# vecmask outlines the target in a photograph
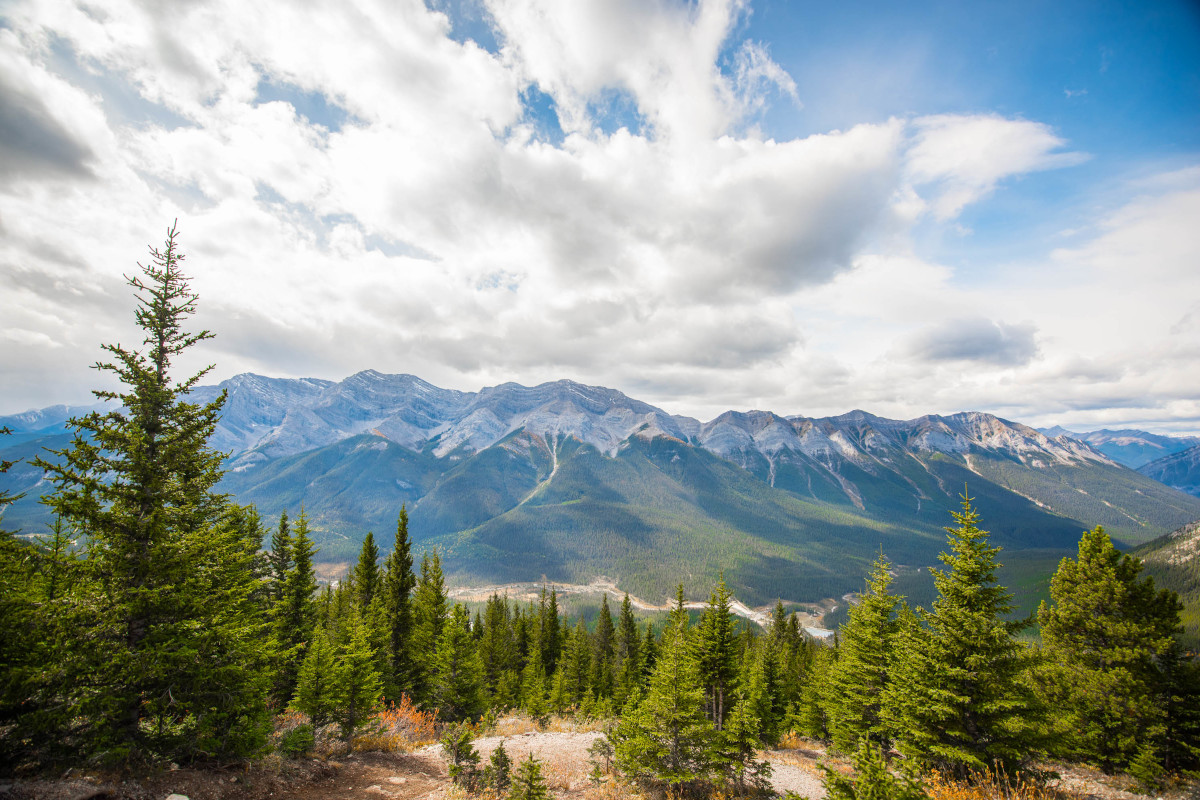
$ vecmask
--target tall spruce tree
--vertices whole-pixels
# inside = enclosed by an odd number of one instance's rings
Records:
[[[684,622],[678,621],[664,635],[664,644],[645,697],[634,695],[612,736],[617,766],[627,778],[646,784],[669,784],[678,794],[685,785],[705,780],[711,774],[710,747],[715,732],[704,712],[704,693]]]
[[[539,624],[540,632],[539,639],[544,669],[547,675],[551,674],[555,671],[561,648],[561,624],[557,600],[557,593],[555,589],[551,589],[547,598],[546,586],[542,588],[542,603]]]
[[[598,698],[612,697],[614,686],[615,628],[608,603],[607,592],[602,597],[602,605],[596,621],[593,643],[594,648],[591,667],[591,685]]]
[[[325,631],[321,630],[315,633],[299,669],[295,694],[291,701],[292,707],[308,715],[314,728],[320,728],[333,720],[337,707],[336,685],[338,665],[336,653]]]
[[[867,590],[856,605],[851,608],[847,622],[841,627],[839,660],[830,677],[832,685],[831,732],[834,746],[844,754],[856,753],[862,740],[889,750],[891,734],[883,718],[883,698],[889,682],[898,623],[895,614],[899,599],[889,591],[891,581],[890,562],[881,554],[874,564],[867,580]]]
[[[356,592],[356,598],[359,608],[365,610],[379,591],[382,583],[378,561],[379,557],[379,551],[372,532],[368,531],[365,537],[360,553],[359,559],[353,570],[353,582]]]
[[[276,666],[270,695],[280,707],[293,696],[301,667],[318,623],[318,610],[315,595],[317,584],[313,565],[314,545],[309,537],[307,516],[303,506],[296,521],[294,537],[291,544],[291,566],[285,577],[280,600],[276,605],[272,616],[271,649],[275,655]]]
[[[269,556],[270,572],[271,599],[277,604],[283,597],[283,588],[292,565],[292,540],[287,511],[281,512],[278,525],[271,538],[271,548]]]
[[[641,684],[640,640],[636,621],[633,616],[632,603],[627,592],[623,599],[617,627],[617,642],[616,647],[619,666],[615,696],[618,707],[622,707],[637,686]]]
[[[727,703],[731,696],[738,670],[736,658],[738,645],[730,603],[731,594],[724,581],[722,574],[710,597],[692,640],[695,649],[701,682],[706,694],[707,713],[717,731],[722,730],[727,710]]]
[[[507,599],[493,592],[486,603],[478,649],[484,670],[484,684],[486,693],[495,705],[502,706],[511,704],[516,698],[503,695],[501,690],[503,680],[507,673],[516,668],[516,650],[511,627],[511,613]]]
[[[1142,568],[1141,560],[1118,552],[1103,529],[1098,527],[1082,536],[1076,559],[1064,558],[1051,581],[1052,605],[1042,604],[1038,614],[1047,661],[1041,678],[1048,704],[1055,709],[1055,740],[1057,755],[1095,763],[1107,771],[1128,767],[1146,742],[1165,752],[1169,701],[1163,702],[1166,677],[1160,666],[1171,652],[1179,629],[1180,604],[1174,592],[1156,589],[1152,578],[1139,578]]]
[[[1037,704],[1023,677],[1031,663],[1031,654],[1013,637],[1025,623],[1005,621],[1012,608],[1010,593],[995,581],[998,547],[989,546],[987,533],[976,527],[980,517],[964,492],[961,512],[952,512],[958,527],[947,528],[949,551],[940,555],[948,570],[932,570],[938,594],[931,612],[919,612],[925,628],[902,626],[901,647],[887,694],[891,723],[901,752],[935,768],[963,777],[979,771],[996,768],[1015,775],[1038,751]]]
[[[414,699],[427,704],[432,698],[432,678],[436,665],[436,652],[447,614],[447,595],[439,556],[436,552],[423,554],[413,604],[414,626],[412,640],[412,652],[415,666],[413,686]]]
[[[184,323],[195,313],[197,299],[181,269],[176,227],[168,231],[163,249],[151,248],[150,261],[126,281],[137,297],[136,322],[144,335],[142,351],[109,344],[102,347],[112,359],[95,366],[117,378],[122,389],[93,393],[118,407],[70,420],[75,433],[69,446],[33,463],[47,472],[55,490],[45,500],[58,515],[89,538],[88,591],[79,597],[70,646],[80,671],[70,682],[72,719],[88,721],[89,746],[115,760],[145,754],[184,759],[208,754],[251,753],[264,743],[267,722],[259,608],[255,607],[257,542],[251,549],[243,526],[226,512],[229,500],[214,489],[222,474],[222,454],[207,447],[226,395],[204,404],[191,403],[189,393],[209,369],[177,382],[172,375],[172,361],[213,334],[186,332]]]
[[[382,694],[382,684],[378,673],[376,657],[371,645],[369,628],[356,607],[352,605],[346,627],[347,631],[345,638],[340,642],[332,694],[335,700],[335,717],[341,729],[342,736],[350,747],[356,732],[367,723],[371,714],[377,707]]]
[[[411,544],[408,532],[408,515],[406,506],[402,505],[398,517],[394,546],[386,562],[386,569],[382,583],[390,635],[389,643],[390,675],[385,683],[391,700],[398,700],[401,693],[413,694],[415,666],[412,645],[413,626],[412,595],[416,585],[416,578],[412,570]]]
[[[459,721],[476,717],[484,710],[483,679],[483,667],[470,632],[469,616],[465,607],[458,603],[445,624],[437,647],[432,678],[433,701],[439,710],[439,716],[446,720]]]

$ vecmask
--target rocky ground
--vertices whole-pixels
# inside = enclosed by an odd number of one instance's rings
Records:
[[[265,760],[249,766],[219,770],[172,769],[135,781],[125,781],[101,775],[66,775],[56,780],[0,782],[0,800],[167,800],[171,795],[196,800],[452,800],[466,797],[450,783],[440,746],[430,745],[408,753],[371,752],[296,761]],[[632,795],[627,788],[610,780],[596,786],[586,777],[590,769],[588,748],[602,734],[596,731],[503,731],[499,734],[478,739],[475,744],[484,764],[501,740],[515,765],[531,753],[543,763],[543,772],[553,797],[563,800],[616,800]],[[778,794],[790,791],[817,800],[824,797],[818,762],[826,757],[820,746],[803,744],[765,753],[772,766],[772,784]],[[1039,793],[1039,798],[1069,800],[1136,800],[1143,797],[1094,772],[1076,768],[1061,770],[1062,777],[1050,785],[1055,791]],[[1177,800],[1200,797],[1200,792],[1194,787],[1180,787],[1161,796]]]

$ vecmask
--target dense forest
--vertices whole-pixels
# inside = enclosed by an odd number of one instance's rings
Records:
[[[413,557],[404,507],[386,555],[370,534],[347,578],[319,589],[305,510],[266,525],[255,510],[216,492],[223,456],[207,446],[224,398],[192,404],[187,393],[205,373],[174,380],[171,362],[211,333],[184,330],[195,308],[172,232],[133,279],[144,350],[109,345],[99,369],[113,373],[124,389],[96,393],[118,408],[76,419],[72,444],[38,462],[55,488],[47,499],[58,519],[48,535],[34,542],[5,531],[0,541],[0,761],[14,774],[87,761],[136,770],[170,762],[200,763],[259,758],[273,748],[301,756],[322,739],[339,738],[347,749],[377,728],[380,711],[399,708],[436,716],[455,779],[468,788],[534,798],[544,791],[533,759],[512,770],[502,756],[480,771],[471,746],[472,733],[506,709],[522,709],[535,719],[563,713],[611,721],[599,747],[605,770],[647,791],[695,795],[763,793],[770,768],[759,754],[789,736],[811,737],[854,759],[855,775],[828,774],[830,797],[923,797],[930,774],[968,781],[986,775],[1031,776],[1045,759],[1083,762],[1133,775],[1145,788],[1200,767],[1200,666],[1179,644],[1178,596],[1141,576],[1141,562],[1118,551],[1100,527],[1083,534],[1076,559],[1063,559],[1036,619],[1011,621],[1011,594],[995,580],[999,557],[965,492],[950,529],[930,608],[914,608],[892,591],[893,569],[883,553],[832,646],[813,642],[779,603],[767,628],[736,620],[722,579],[698,619],[688,617],[681,586],[675,609],[658,627],[638,624],[627,595],[615,614],[606,597],[591,624],[561,616],[553,588],[526,606],[495,594],[475,613],[449,601],[438,552]]]

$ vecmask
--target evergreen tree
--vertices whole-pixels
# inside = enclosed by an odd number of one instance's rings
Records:
[[[447,610],[447,597],[439,554],[435,551],[432,555],[425,553],[422,557],[413,605],[414,623],[412,641],[412,653],[415,667],[413,685],[414,699],[424,703],[432,698],[431,682],[436,662],[436,652],[445,622]]]
[[[635,695],[630,701],[613,735],[613,741],[617,766],[626,777],[644,784],[664,783],[672,785],[678,793],[684,785],[704,780],[710,775],[709,748],[714,730],[703,709],[704,695],[697,666],[687,641],[685,623],[679,620],[668,632],[645,698]]]
[[[825,772],[824,786],[828,800],[930,800],[930,796],[912,771],[903,772],[898,776],[892,773],[881,750],[864,738],[853,757],[854,775],[847,777],[827,766],[822,765]]]
[[[843,753],[855,753],[863,739],[889,750],[891,736],[883,718],[883,694],[889,683],[892,654],[898,624],[894,616],[899,599],[890,593],[891,574],[889,561],[881,554],[874,564],[867,582],[867,590],[850,610],[849,618],[840,631],[839,660],[831,675],[831,732],[834,746]]]
[[[70,629],[72,664],[80,673],[66,681],[71,720],[87,722],[87,744],[115,760],[148,753],[182,760],[208,754],[253,753],[264,744],[267,724],[259,610],[255,604],[258,541],[251,546],[238,519],[227,513],[229,500],[214,490],[222,475],[222,454],[207,447],[226,395],[205,404],[190,403],[189,393],[209,369],[177,382],[171,376],[172,361],[213,334],[185,332],[185,321],[195,312],[197,299],[182,272],[175,227],[169,229],[163,250],[151,249],[151,261],[127,281],[137,296],[136,322],[144,335],[145,351],[105,344],[110,361],[95,365],[118,378],[122,391],[95,391],[98,399],[115,402],[115,409],[70,420],[75,433],[69,446],[33,463],[46,471],[55,488],[45,502],[71,526],[89,537],[87,593],[79,595]]]
[[[578,705],[589,691],[589,679],[591,672],[591,651],[593,646],[582,618],[578,620],[570,639],[563,666],[565,673],[565,686],[569,702]]]
[[[493,704],[499,706],[509,705],[516,701],[515,697],[504,690],[511,685],[511,679],[506,682],[505,677],[516,668],[517,654],[511,626],[511,613],[507,599],[494,593],[486,603],[482,627],[482,634],[479,640],[478,649],[483,664],[485,689]]]
[[[653,672],[656,665],[658,652],[657,640],[653,630],[652,623],[647,622],[644,636],[640,650],[641,674],[640,686],[645,686]]]
[[[522,704],[524,709],[539,725],[544,724],[549,711],[546,696],[546,675],[542,660],[532,653],[522,674]]]
[[[1147,742],[1162,749],[1170,700],[1163,697],[1165,680],[1159,665],[1172,651],[1179,625],[1180,602],[1172,591],[1156,590],[1152,578],[1139,579],[1142,565],[1139,559],[1119,553],[1101,527],[1083,534],[1076,559],[1063,559],[1051,582],[1052,606],[1043,603],[1038,612],[1047,662],[1042,675],[1047,702],[1055,711],[1057,754],[1097,764],[1107,771],[1128,766]]]
[[[468,613],[463,605],[456,605],[444,627],[437,647],[432,678],[433,699],[443,719],[455,721],[477,717],[483,710],[483,668],[470,633]]]
[[[364,539],[359,559],[353,571],[353,584],[356,590],[356,600],[360,609],[366,609],[379,591],[382,582],[378,563],[379,551],[374,539],[373,533],[369,531]]]
[[[507,800],[548,800],[549,796],[547,787],[541,771],[541,762],[536,759],[531,752],[526,759],[520,763],[516,772],[513,776],[511,790]]]
[[[504,746],[504,742],[500,741],[492,752],[488,765],[484,769],[484,784],[499,794],[506,792],[511,787],[511,760]]]
[[[448,726],[440,741],[448,762],[448,773],[453,783],[463,787],[469,792],[474,790],[478,777],[478,765],[480,757],[473,744],[473,733],[470,724],[460,722],[456,724]]]
[[[800,698],[795,715],[794,726],[805,736],[822,741],[830,741],[831,695],[831,675],[836,668],[837,654],[837,647],[821,647],[814,652],[813,657],[803,681]]]
[[[406,508],[403,504],[398,516],[394,547],[387,560],[382,589],[390,628],[389,651],[391,666],[390,680],[386,682],[391,699],[397,700],[402,692],[412,694],[415,677],[415,667],[412,645],[413,627],[412,594],[416,585],[416,578],[412,571],[413,564],[408,529],[408,516]]]
[[[939,556],[949,570],[932,570],[938,594],[931,612],[919,612],[927,630],[903,625],[900,640],[902,646],[886,696],[899,751],[928,765],[964,777],[974,772],[995,768],[1013,775],[1037,752],[1037,705],[1023,678],[1032,658],[1013,635],[1025,624],[1006,622],[1003,616],[1013,609],[1008,591],[994,582],[999,548],[988,546],[987,533],[977,528],[979,516],[964,493],[961,512],[952,513],[959,526],[948,529],[950,551]]]
[[[318,611],[314,596],[317,586],[313,565],[314,547],[308,533],[307,516],[303,506],[296,523],[295,535],[290,544],[291,566],[284,579],[280,601],[275,607],[272,621],[271,648],[276,658],[276,668],[271,693],[275,701],[281,705],[294,695],[301,663],[306,659],[308,643],[312,640],[317,625]]]
[[[355,733],[364,726],[378,705],[382,695],[382,687],[375,657],[370,641],[369,629],[356,608],[352,608],[348,626],[348,637],[341,643],[333,688],[336,705],[335,717],[341,729],[342,736],[349,746]]]
[[[606,594],[602,595],[602,605],[596,621],[596,629],[593,641],[594,650],[592,658],[591,685],[597,697],[612,697],[614,685],[615,629]]]
[[[335,688],[338,678],[338,665],[335,651],[326,634],[319,630],[313,638],[300,667],[295,695],[290,705],[308,715],[314,728],[318,729],[333,721],[338,704]]]
[[[546,589],[543,585],[541,612],[539,622],[539,641],[543,662],[544,670],[547,675],[554,673],[560,652],[561,638],[560,623],[556,590],[551,590],[547,600]]]
[[[682,620],[686,626],[688,622],[688,613],[686,609],[686,604],[683,583],[678,583],[676,589],[675,601],[671,611],[670,620],[668,624],[668,630],[673,630]]]
[[[726,701],[731,692],[737,673],[737,642],[730,605],[731,595],[724,581],[722,574],[711,596],[692,640],[696,653],[701,682],[706,694],[707,713],[716,730],[722,730],[726,711]]]
[[[769,638],[762,640],[748,653],[746,675],[743,682],[742,702],[747,704],[746,716],[755,720],[755,729],[761,745],[772,746],[778,743],[788,709],[788,704],[783,694],[780,675],[779,654],[773,641]]]
[[[633,615],[629,594],[625,593],[620,612],[617,627],[616,649],[619,667],[615,697],[618,707],[623,705],[635,688],[641,684],[640,640],[636,622]]]
[[[271,600],[276,603],[282,600],[285,582],[292,566],[292,542],[287,511],[285,509],[281,514],[277,529],[272,535],[269,559],[271,578]]]
[[[745,795],[748,789],[762,794],[770,788],[768,780],[772,769],[768,762],[755,760],[756,752],[763,737],[760,721],[754,712],[754,703],[744,696],[738,699],[727,719],[725,727],[715,734],[709,756],[714,772],[723,775],[727,783],[735,787],[737,795]]]

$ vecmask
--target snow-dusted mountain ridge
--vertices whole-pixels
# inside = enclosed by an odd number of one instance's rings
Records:
[[[786,417],[768,411],[726,412],[708,422],[672,414],[612,389],[561,380],[528,387],[510,382],[471,393],[439,388],[411,374],[387,375],[369,369],[337,382],[309,379],[278,379],[243,373],[215,386],[197,388],[197,399],[207,399],[224,389],[228,398],[213,446],[232,454],[231,469],[242,470],[272,459],[317,448],[369,432],[414,451],[430,450],[437,458],[480,452],[519,430],[553,441],[571,436],[613,457],[622,442],[635,435],[645,438],[665,436],[685,441],[736,463],[744,463],[749,452],[773,461],[805,458],[828,463],[833,459],[865,463],[897,457],[904,451],[963,454],[974,448],[1004,452],[1029,466],[1087,461],[1111,463],[1107,457],[1080,441],[1066,436],[1049,437],[1031,428],[976,411],[944,416],[928,415],[906,421],[886,419],[858,410],[830,418]]]

